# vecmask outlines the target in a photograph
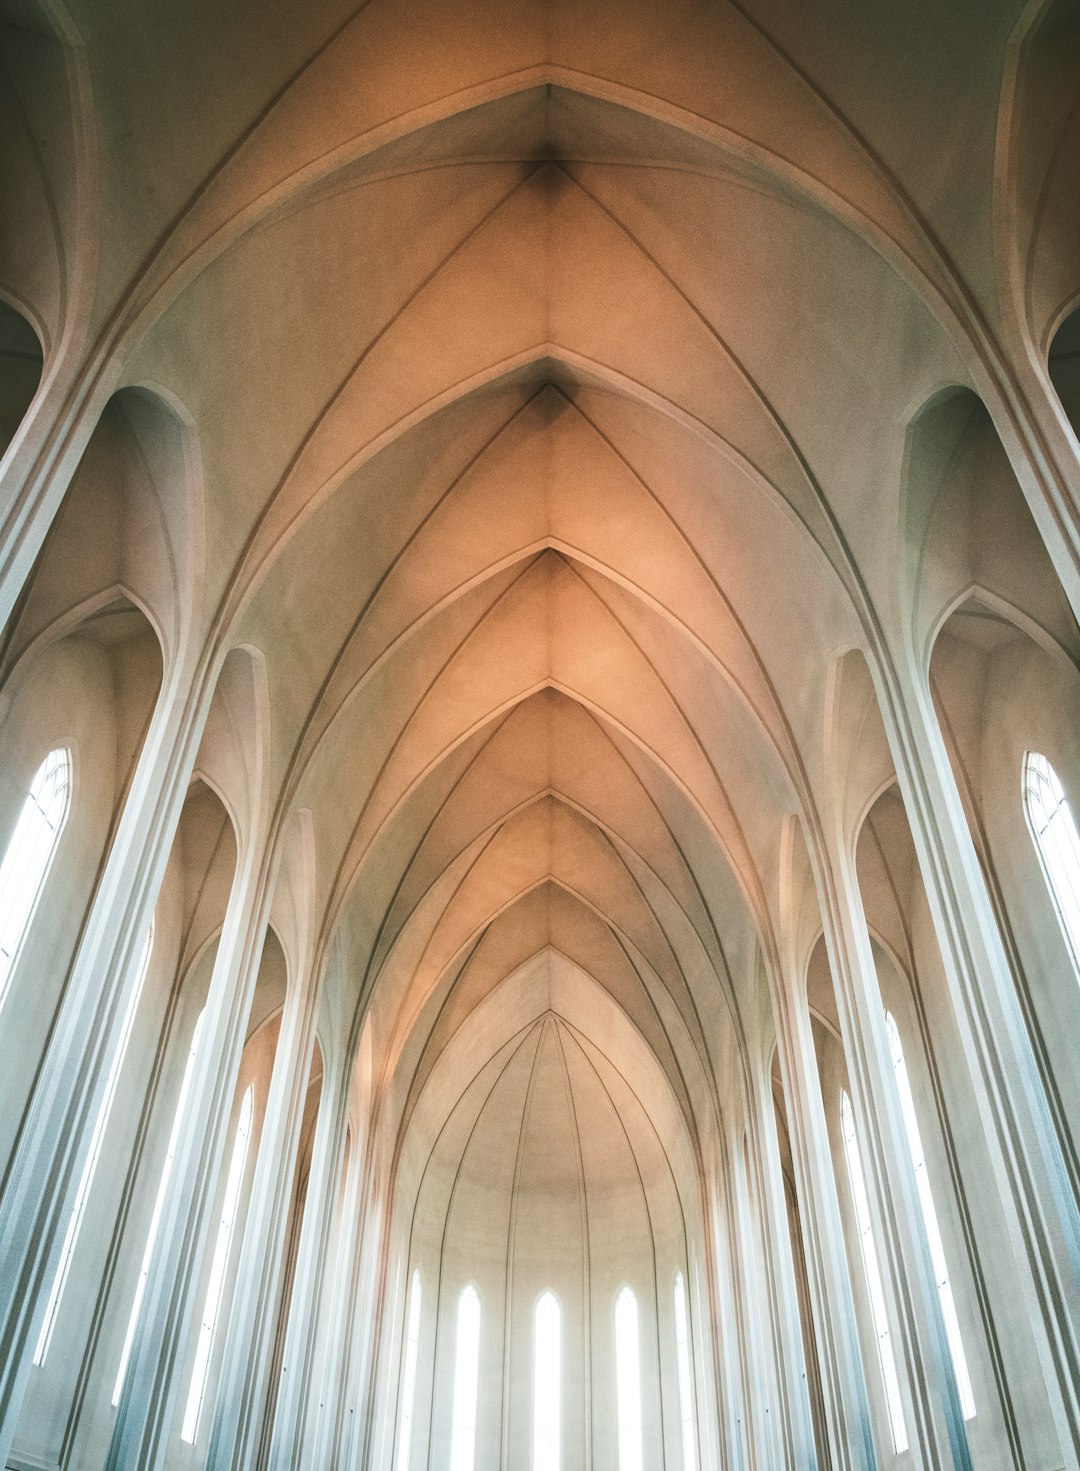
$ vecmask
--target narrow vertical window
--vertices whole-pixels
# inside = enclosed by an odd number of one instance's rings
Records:
[[[640,1348],[637,1296],[625,1285],[617,1296],[615,1307],[616,1395],[618,1427],[619,1471],[643,1471]]]
[[[415,1268],[411,1281],[407,1320],[404,1364],[402,1384],[398,1444],[396,1462],[396,1471],[407,1471],[410,1454],[417,1366],[422,1288],[420,1270]]]
[[[44,1364],[82,1223],[86,1205],[100,1153],[120,1073],[149,964],[153,941],[153,925],[151,925],[140,959],[136,978],[121,1025],[120,1033],[110,1064],[104,1093],[98,1112],[87,1157],[85,1162],[66,1230],[60,1257],[32,1362],[38,1367]]]
[[[868,1294],[894,1449],[897,1455],[907,1449],[908,1441],[877,1253],[872,1231],[868,1199],[850,1098],[845,1090],[842,1094],[841,1111],[843,1143]]]
[[[253,1088],[249,1085],[243,1097],[231,1156],[219,1226],[187,1403],[180,1438],[191,1445],[196,1440],[220,1309],[243,1178],[253,1113]]]
[[[167,1197],[172,1167],[182,1132],[186,1108],[196,1063],[204,1011],[196,1022],[192,1037],[167,1150],[146,1242],[111,1402],[114,1407],[119,1403],[137,1327],[159,1229]]]
[[[71,757],[66,749],[56,748],[46,756],[34,777],[0,866],[0,1007],[4,1005],[18,952],[26,933],[58,843],[69,810],[71,779]]]
[[[976,1416],[975,1404],[935,1207],[931,1191],[908,1074],[898,1029],[891,1013],[886,1012],[886,1023],[898,1093],[917,1186],[917,1191],[962,1412],[966,1421]]]
[[[684,1278],[680,1270],[675,1277],[674,1300],[681,1428],[683,1471],[696,1471],[696,1461],[688,1311]]]
[[[544,1292],[536,1304],[534,1319],[533,1433],[533,1471],[559,1471],[561,1435],[560,1423],[561,1397],[561,1311],[555,1295],[550,1290]]]
[[[462,1292],[458,1301],[455,1353],[453,1417],[450,1465],[450,1471],[474,1471],[479,1369],[481,1306],[476,1288],[469,1284]]]
[[[1025,812],[1048,886],[1073,957],[1074,968],[1080,973],[1080,836],[1057,774],[1045,756],[1035,752],[1027,752],[1023,765],[1023,788]]]

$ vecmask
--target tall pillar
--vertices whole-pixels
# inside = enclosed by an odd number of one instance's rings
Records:
[[[759,1227],[773,1327],[777,1394],[775,1435],[783,1442],[785,1463],[800,1471],[815,1471],[817,1458],[798,1305],[798,1297],[785,1202],[774,1108],[768,1078],[762,1068],[756,1078],[750,1162],[754,1175],[751,1186],[759,1204]]]
[[[145,1289],[142,1308],[105,1463],[106,1471],[158,1471],[168,1463],[177,1397],[181,1391],[178,1375],[196,1307],[194,1297],[206,1241],[208,1204],[223,1167],[227,1128],[266,931],[272,883],[271,865],[265,862],[262,843],[251,844],[241,852],[210,983],[183,1134],[174,1161],[169,1211],[165,1213]]]
[[[389,1256],[387,1226],[390,1217],[389,1203],[380,1196],[386,1184],[369,1164],[357,1255],[356,1290],[349,1308],[348,1332],[343,1376],[344,1396],[336,1464],[344,1471],[357,1471],[369,1461],[374,1445],[373,1424],[381,1385],[377,1352],[387,1288]]]
[[[285,1240],[294,1185],[314,1044],[320,987],[316,978],[302,970],[289,987],[277,1043],[267,1105],[242,1239],[207,1455],[206,1465],[236,1471],[254,1464],[267,1392],[280,1299]],[[317,1128],[322,1127],[327,1088],[325,1075]],[[314,1172],[306,1196],[310,1208]]]
[[[36,1343],[74,1198],[130,996],[138,978],[138,965],[175,835],[207,711],[209,699],[195,688],[190,672],[177,671],[162,690],[75,957],[43,1063],[0,1198],[0,1372],[0,1465],[6,1464]]]
[[[1073,611],[1080,621],[1080,444],[1058,398],[1046,366],[1032,339],[1026,322],[1016,312],[1009,312],[1002,353],[1009,366],[997,372],[986,402],[1013,469]]]
[[[347,1360],[348,1322],[357,1287],[358,1245],[360,1238],[360,1191],[364,1165],[364,1150],[354,1141],[350,1153],[343,1193],[334,1262],[324,1267],[320,1285],[321,1315],[323,1322],[323,1336],[321,1353],[322,1383],[314,1409],[318,1418],[315,1432],[309,1439],[313,1452],[313,1464],[319,1467],[336,1466],[335,1455],[343,1416],[347,1416],[345,1370]]]
[[[777,1418],[773,1349],[769,1330],[771,1325],[762,1278],[762,1267],[758,1247],[756,1212],[757,1202],[753,1197],[747,1153],[744,1142],[739,1140],[733,1147],[734,1212],[738,1267],[738,1315],[740,1327],[740,1356],[742,1361],[747,1405],[746,1443],[751,1452],[750,1464],[760,1471],[768,1471],[783,1464]]]
[[[0,463],[0,629],[7,625],[117,379],[118,367],[110,365],[90,385],[86,367],[62,354],[62,359],[51,367]]]
[[[328,1244],[344,1144],[344,1112],[348,1081],[339,1074],[325,1078],[315,1135],[297,1261],[290,1298],[281,1376],[273,1422],[268,1463],[269,1471],[279,1467],[291,1471],[303,1463],[304,1431],[312,1394],[314,1357],[320,1322],[321,1283],[326,1264]]]
[[[963,1471],[971,1464],[964,1421],[939,1300],[894,1075],[877,975],[853,861],[849,855],[837,852],[828,866],[825,929],[863,1166],[871,1183],[870,1208],[887,1267],[886,1296],[891,1298],[902,1357],[898,1367],[912,1454],[917,1464],[940,1471],[953,1467]]]
[[[793,977],[782,987],[774,987],[773,1004],[778,1033],[778,1052],[785,1095],[809,1293],[819,1356],[818,1366],[831,1458],[838,1471],[875,1471],[877,1462],[847,1257],[808,1006],[804,987]]]
[[[1018,1289],[1029,1307],[1031,1329],[1041,1360],[1066,1466],[1080,1466],[1080,1216],[1025,1025],[1014,978],[1008,962],[926,685],[911,669],[899,669],[897,690],[886,690],[881,707],[905,804],[948,986],[949,999],[966,1060],[972,1096],[988,1146],[995,1183],[1009,1232]]]

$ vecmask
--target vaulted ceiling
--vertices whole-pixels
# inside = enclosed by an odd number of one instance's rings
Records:
[[[11,65],[3,105],[28,146],[6,166],[40,232],[36,254],[0,249],[6,292],[35,322],[50,367],[73,337],[86,394],[155,393],[193,429],[184,514],[159,490],[171,547],[175,643],[259,650],[267,680],[266,799],[279,816],[310,812],[318,934],[336,957],[324,1024],[354,1042],[369,1027],[372,1074],[392,1132],[438,1096],[446,1120],[491,1058],[624,1037],[619,1056],[695,1141],[765,1034],[759,955],[773,945],[785,818],[813,826],[825,783],[826,688],[837,656],[872,643],[905,591],[905,448],[911,420],[943,387],[972,387],[992,404],[1010,301],[1019,292],[1033,342],[1044,341],[1076,263],[1073,210],[1054,151],[1077,125],[1070,82],[1034,117],[1027,98],[1076,16],[1072,8],[976,3],[756,0],[740,3],[526,0],[127,3],[6,4],[14,55],[35,63],[40,88],[73,97],[66,134]],[[543,960],[563,978],[540,995],[521,982]]]

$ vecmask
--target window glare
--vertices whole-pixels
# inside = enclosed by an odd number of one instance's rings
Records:
[[[36,772],[0,865],[0,1007],[4,1005],[18,952],[27,931],[68,813],[71,782],[71,758],[67,749],[57,748],[48,754]]]
[[[180,1141],[188,1097],[194,1072],[204,1011],[196,1021],[177,1103],[175,1115],[146,1242],[111,1402],[114,1407],[118,1405],[134,1340],[159,1228],[168,1194],[168,1186],[174,1159]]]
[[[474,1471],[478,1388],[481,1310],[479,1297],[474,1287],[469,1285],[462,1292],[458,1301],[454,1381],[453,1422],[450,1464],[450,1471]]]
[[[560,1471],[561,1311],[553,1292],[546,1291],[537,1302],[534,1319],[534,1370],[533,1403],[534,1425],[533,1448],[533,1471]]]
[[[33,1359],[34,1366],[44,1365],[80,1230],[123,1062],[148,968],[153,942],[152,923],[140,959],[137,975],[122,1022],[119,1039],[110,1063],[106,1084],[66,1231],[58,1265]]]
[[[618,1423],[619,1471],[643,1471],[641,1408],[640,1346],[637,1299],[629,1287],[624,1287],[618,1294],[615,1307],[617,1415]]]
[[[680,1407],[683,1471],[696,1471],[689,1330],[685,1283],[681,1271],[676,1274],[674,1296]]]
[[[850,1098],[844,1090],[841,1101],[841,1114],[844,1149],[862,1258],[889,1418],[894,1450],[898,1454],[906,1450],[908,1442],[875,1242],[873,1237],[865,1182]]]
[[[1080,970],[1080,836],[1058,776],[1045,756],[1029,751],[1024,758],[1023,781],[1025,811],[1050,891],[1073,956],[1074,965]]]
[[[408,1313],[405,1358],[402,1385],[399,1432],[396,1465],[397,1471],[406,1471],[409,1461],[411,1442],[419,1334],[422,1285],[418,1267],[412,1275]]]
[[[898,1029],[891,1013],[886,1012],[886,1021],[894,1070],[909,1149],[917,1184],[917,1190],[955,1377],[964,1420],[973,1419],[976,1409],[937,1217],[929,1182],[908,1074]]]

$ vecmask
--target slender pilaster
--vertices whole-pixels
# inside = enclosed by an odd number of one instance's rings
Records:
[[[321,1283],[325,1265],[344,1142],[343,1109],[345,1090],[341,1077],[329,1076],[325,1079],[314,1142],[296,1267],[288,1309],[285,1345],[268,1461],[270,1471],[280,1467],[288,1471],[302,1464],[306,1420],[312,1409],[314,1356],[320,1324]]]
[[[153,1471],[167,1464],[178,1396],[184,1387],[178,1381],[195,1309],[194,1296],[207,1236],[207,1208],[223,1164],[227,1129],[266,929],[273,878],[257,843],[241,854],[213,970],[184,1133],[174,1161],[170,1211],[165,1213],[144,1296],[142,1309],[105,1465],[111,1471]]]
[[[905,675],[896,698],[883,701],[883,712],[946,976],[949,998],[970,1080],[972,1101],[985,1136],[1012,1251],[1018,1289],[1028,1307],[1033,1340],[1039,1352],[1066,1466],[1080,1466],[1080,1218],[1017,995],[1017,981],[1010,969],[927,689],[912,675]]]
[[[759,1224],[776,1355],[776,1416],[779,1423],[773,1430],[784,1446],[784,1463],[799,1471],[815,1471],[817,1460],[801,1328],[798,1318],[798,1298],[784,1195],[774,1109],[768,1079],[763,1070],[756,1080],[754,1136],[757,1145],[750,1150],[753,1192],[759,1204]]]
[[[48,1047],[0,1199],[0,1375],[0,1464],[6,1463],[50,1287],[108,1073],[172,845],[206,714],[206,701],[196,698],[189,676],[174,674],[160,697],[64,992]]]
[[[278,1039],[251,1194],[248,1205],[205,1465],[235,1471],[254,1464],[273,1353],[276,1312],[279,1306],[285,1241],[307,1096],[320,988],[313,977],[300,973],[289,987]],[[306,1209],[311,1205],[310,1179]]]
[[[356,1291],[358,1260],[357,1248],[360,1235],[360,1191],[364,1162],[362,1149],[354,1144],[347,1165],[334,1261],[323,1273],[320,1294],[324,1324],[321,1347],[321,1384],[314,1407],[318,1422],[309,1442],[313,1447],[313,1463],[320,1467],[332,1467],[342,1418],[345,1411],[345,1367],[347,1360],[349,1309]]]
[[[887,1265],[885,1292],[892,1302],[900,1349],[898,1368],[903,1392],[906,1374],[905,1418],[915,1464],[936,1468],[968,1468],[971,1463],[964,1423],[899,1104],[875,965],[853,863],[847,855],[837,854],[830,865],[825,928],[863,1164],[871,1183],[870,1206]]]
[[[839,1471],[874,1471],[877,1462],[847,1258],[808,1007],[804,989],[793,981],[773,996],[778,1028],[778,1051],[787,1109],[809,1291],[819,1355],[819,1372],[832,1461]]]

